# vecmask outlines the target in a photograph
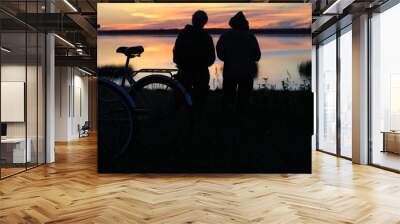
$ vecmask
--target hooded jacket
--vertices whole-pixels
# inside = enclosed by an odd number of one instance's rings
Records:
[[[249,24],[242,12],[240,12],[230,19],[229,24],[232,29],[221,35],[216,47],[218,58],[224,62],[223,78],[229,80],[238,80],[253,79],[257,74],[257,61],[261,59],[261,54],[259,45],[255,35],[250,32],[249,28]]]
[[[184,29],[178,34],[173,51],[173,60],[176,64],[179,69],[193,71],[197,71],[208,72],[208,67],[214,63],[215,59],[215,50],[213,41],[211,37],[204,29],[195,27],[191,25],[186,25]]]

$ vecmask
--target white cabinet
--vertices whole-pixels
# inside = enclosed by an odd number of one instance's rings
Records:
[[[12,163],[20,163],[31,162],[32,158],[31,147],[32,147],[32,143],[31,139],[28,138],[25,143],[25,138],[9,138],[5,139],[1,140],[2,147],[6,147],[11,153],[12,151]],[[27,144],[27,147],[24,146]]]

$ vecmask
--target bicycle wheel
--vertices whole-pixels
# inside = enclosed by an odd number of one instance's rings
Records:
[[[162,148],[180,148],[190,132],[191,111],[192,103],[190,95],[186,92],[183,86],[177,81],[169,77],[162,75],[149,75],[137,81],[134,87],[134,92],[133,97],[136,104],[136,109],[137,115],[136,119],[138,123],[138,139],[143,147],[150,149],[149,152]]]
[[[133,136],[134,122],[134,115],[135,105],[126,90],[109,80],[102,78],[98,78],[98,151],[99,161],[109,165],[108,163],[117,159],[128,150],[130,144]]]

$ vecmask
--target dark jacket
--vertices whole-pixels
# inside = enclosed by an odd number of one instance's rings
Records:
[[[229,25],[233,28],[222,35],[221,36],[216,47],[218,58],[224,62],[223,78],[229,80],[240,80],[256,78],[257,73],[257,61],[261,59],[261,54],[259,45],[255,35],[250,32],[248,23],[244,15],[240,12],[230,19]]]
[[[210,35],[203,29],[195,27],[191,25],[186,25],[184,29],[178,34],[173,51],[173,60],[176,64],[179,69],[189,71],[195,71],[208,72],[208,67],[214,63],[215,59],[215,50],[213,41]]]

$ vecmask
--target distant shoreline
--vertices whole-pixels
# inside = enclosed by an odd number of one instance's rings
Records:
[[[126,35],[130,34],[149,35],[175,35],[179,33],[181,29],[147,29],[145,30],[98,30],[98,35]],[[303,28],[305,29],[251,29],[252,33],[257,34],[298,34],[311,35],[311,29]],[[221,34],[225,32],[230,29],[207,29],[205,30],[211,34]]]

